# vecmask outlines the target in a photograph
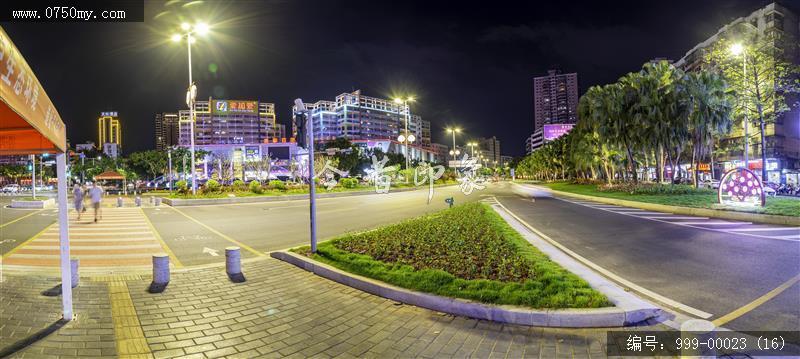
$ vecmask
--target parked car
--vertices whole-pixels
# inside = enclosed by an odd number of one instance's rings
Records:
[[[20,192],[20,186],[17,184],[9,184],[5,186],[0,191],[2,191],[4,193],[16,193]]]
[[[773,197],[777,195],[777,191],[773,188],[770,186],[765,184],[763,187],[763,191],[765,195],[769,196],[773,196]]]

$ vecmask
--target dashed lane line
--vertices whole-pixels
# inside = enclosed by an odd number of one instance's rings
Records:
[[[747,233],[736,233],[737,229],[725,229],[705,227],[693,224],[686,224],[686,222],[678,222],[654,218],[648,218],[648,216],[638,216],[633,213],[628,213],[620,212],[608,209],[600,208],[576,201],[572,201],[554,196],[552,198],[565,202],[574,204],[599,210],[622,215],[665,223],[704,230],[752,237],[776,240],[791,241],[796,242],[797,240],[790,238],[783,238],[774,236],[770,236]],[[752,224],[749,222],[729,222],[736,224]],[[668,215],[669,213],[658,212],[663,215]],[[707,222],[696,222],[705,224]]]

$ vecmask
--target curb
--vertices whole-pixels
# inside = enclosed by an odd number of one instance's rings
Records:
[[[593,196],[553,190],[549,188],[528,184],[523,184],[513,183],[513,185],[530,188],[534,188],[551,192],[551,193],[580,199],[589,200],[602,203],[667,213],[733,220],[754,222],[757,223],[772,224],[792,226],[800,226],[800,217],[741,212],[702,208],[683,207],[626,200]]]
[[[273,202],[299,200],[308,199],[310,195],[306,194],[266,196],[238,197],[200,199],[186,199],[161,197],[164,204],[174,207],[209,205],[226,204],[252,203]],[[378,194],[371,190],[369,191],[335,192],[333,193],[317,193],[317,198],[331,198]],[[390,189],[388,194],[402,192],[406,192],[424,189],[428,187],[407,187],[405,188]],[[457,184],[446,184],[442,185],[435,185],[434,188],[442,187],[457,186]]]
[[[46,209],[50,208],[55,207],[55,198],[46,198],[48,199],[36,200],[18,200],[12,199],[10,206],[10,208],[19,209]]]
[[[511,324],[546,327],[591,328],[596,327],[619,327],[631,325],[658,316],[662,310],[655,308],[640,308],[627,311],[619,307],[611,307],[592,309],[555,309],[535,310],[515,306],[483,304],[462,299],[444,297],[405,289],[372,279],[345,272],[334,267],[288,251],[271,252],[271,257],[281,260],[325,278],[360,290],[375,295],[400,302],[440,312],[473,318]]]

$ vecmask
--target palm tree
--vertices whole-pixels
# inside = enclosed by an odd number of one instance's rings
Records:
[[[681,82],[681,89],[686,92],[683,106],[688,109],[689,129],[692,141],[692,166],[695,172],[693,176],[694,186],[698,185],[697,178],[698,173],[696,162],[701,162],[713,147],[714,138],[729,133],[732,126],[731,116],[733,111],[732,90],[721,75],[715,71],[700,71],[686,74]]]

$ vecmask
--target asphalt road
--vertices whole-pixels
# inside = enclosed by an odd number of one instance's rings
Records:
[[[693,219],[675,216],[677,220],[654,220],[646,218],[667,218],[671,215],[655,214],[619,207],[598,205],[594,207],[563,198],[553,197],[541,190],[530,197],[513,194],[498,195],[498,201],[529,224],[564,246],[603,268],[639,286],[673,300],[713,315],[708,320],[715,320],[742,307],[794,278],[800,274],[800,240],[786,240],[746,235],[740,233],[781,233],[780,237],[793,237],[800,233],[797,228],[745,224],[733,225],[714,219]],[[739,330],[800,330],[800,284],[795,283],[782,293],[739,317],[724,324],[728,328]],[[747,228],[783,228],[775,231],[754,231]],[[734,225],[738,232],[728,229]],[[679,224],[691,223],[693,227]]]
[[[594,205],[551,197],[544,193],[533,196],[515,194],[506,182],[464,196],[457,187],[436,188],[432,202],[427,204],[427,190],[372,195],[319,199],[317,208],[319,241],[349,232],[369,229],[445,208],[444,198],[453,196],[456,204],[490,198],[494,198],[530,225],[564,246],[609,271],[639,286],[669,299],[710,315],[709,320],[725,319],[723,326],[737,330],[797,330],[800,326],[800,284],[790,281],[800,273],[800,238],[793,240],[800,232],[796,228],[724,223],[718,220],[680,217],[632,210],[621,207]],[[172,208],[167,206],[143,208],[140,216],[148,220],[160,240],[183,266],[189,266],[224,261],[224,248],[230,246],[241,246],[244,258],[263,256],[268,252],[308,243],[308,201],[284,201],[267,203]],[[0,252],[4,254],[56,221],[54,210],[36,211],[0,208],[0,240],[14,239],[0,244]],[[758,305],[746,307],[752,302],[788,283],[788,287]],[[94,231],[86,230],[88,241],[92,240],[92,233],[107,233],[112,239],[115,231],[104,232],[101,225]],[[105,212],[113,218],[113,208]]]

